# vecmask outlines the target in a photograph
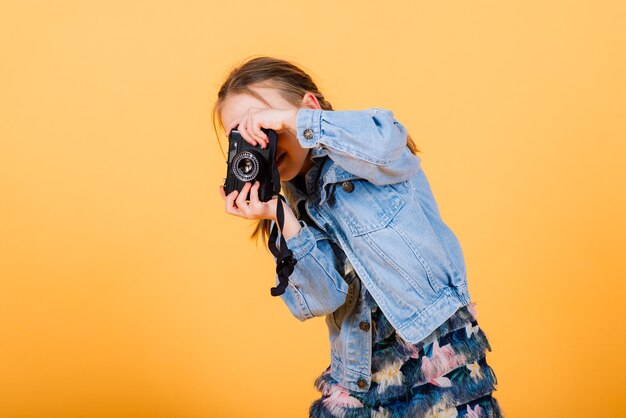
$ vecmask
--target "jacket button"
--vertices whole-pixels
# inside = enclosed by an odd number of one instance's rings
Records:
[[[365,321],[361,321],[359,324],[360,329],[364,331],[369,331],[370,327],[370,326],[369,322]]]
[[[305,139],[310,140],[313,138],[314,134],[313,130],[309,128],[308,128],[303,131],[303,135]]]
[[[366,380],[362,378],[359,378],[357,382],[357,386],[362,389],[366,389],[368,385]]]
[[[342,186],[343,190],[347,192],[351,192],[354,190],[354,186],[352,182],[350,181],[344,181],[342,184]]]

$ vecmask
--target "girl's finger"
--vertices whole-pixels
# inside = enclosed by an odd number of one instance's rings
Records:
[[[249,133],[247,127],[248,122],[248,118],[244,116],[244,118],[239,125],[239,131],[242,136],[246,142],[250,143],[251,145],[256,146],[257,144],[256,140],[254,140]]]
[[[250,191],[250,199],[249,197],[250,202],[250,206],[254,208],[255,207],[259,207],[260,203],[261,203],[259,199],[258,192],[259,187],[260,189],[260,182],[257,180],[251,188]]]
[[[255,134],[255,138],[257,138],[257,141],[261,144],[262,148],[267,148],[267,142],[264,138],[264,135],[262,131],[261,132],[261,127],[263,123],[259,118],[251,119],[251,123],[250,130]]]
[[[263,143],[265,148],[268,146],[269,142],[267,137],[265,133],[261,130],[262,126],[261,127],[262,123],[259,119],[253,125],[253,129],[256,135],[259,139],[259,141]]]
[[[227,127],[225,134],[226,134],[226,137],[229,137],[232,130],[236,128],[239,123],[239,120],[237,120],[232,123],[231,124],[231,125]]]
[[[250,117],[248,117],[246,125],[246,129],[251,138],[252,138],[258,143],[259,143],[253,131],[251,121],[252,123],[252,118]]]
[[[250,189],[250,182],[246,182],[238,196],[235,201],[238,207],[244,214],[246,210],[248,205],[246,201],[249,189]]]
[[[232,191],[227,197],[226,195],[225,204],[225,209],[227,213],[235,215],[242,216],[242,215],[240,211],[236,205],[235,207],[234,200],[238,194],[237,190]]]
[[[226,195],[225,193],[224,186],[222,185],[219,186],[219,191],[222,198],[225,199],[226,199]]]
[[[263,143],[258,136],[254,129],[254,121],[253,117],[250,116],[248,119],[246,128],[250,136],[263,148]]]

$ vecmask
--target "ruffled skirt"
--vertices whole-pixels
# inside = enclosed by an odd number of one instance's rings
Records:
[[[415,344],[408,343],[397,334],[380,309],[374,307],[372,311],[373,336],[372,361],[372,384],[367,392],[351,391],[340,384],[330,376],[330,366],[315,380],[314,387],[323,395],[310,405],[309,416],[315,418],[337,417],[346,418],[360,417],[385,418],[428,417],[466,417],[470,418],[503,416],[497,400],[491,394],[496,390],[497,380],[493,370],[486,362],[486,351],[492,351],[484,331],[478,325],[474,302],[460,308],[448,319],[423,340]]]

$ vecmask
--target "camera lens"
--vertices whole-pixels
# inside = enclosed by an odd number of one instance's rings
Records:
[[[252,181],[258,176],[262,168],[261,163],[261,159],[252,152],[250,151],[243,151],[235,156],[233,160],[233,172],[238,179],[244,182]]]
[[[253,172],[254,164],[252,160],[248,158],[244,158],[239,161],[239,162],[237,167],[240,172],[247,176],[248,175]]]

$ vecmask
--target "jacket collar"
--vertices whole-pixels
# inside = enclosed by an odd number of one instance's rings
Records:
[[[319,200],[315,203],[319,206],[324,203],[328,198],[330,185],[336,183],[351,180],[361,178],[345,170],[328,157],[326,148],[313,148],[311,158],[314,164],[305,175],[305,181],[308,192],[302,190],[296,186],[293,180],[282,183],[282,187],[285,192],[286,197],[291,198],[293,206],[298,210],[301,201],[310,198],[314,201]]]

